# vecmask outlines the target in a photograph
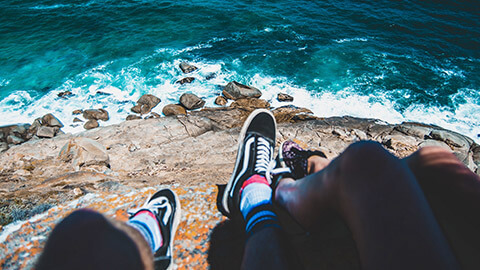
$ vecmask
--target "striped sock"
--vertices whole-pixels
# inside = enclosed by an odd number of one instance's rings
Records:
[[[248,236],[252,235],[255,232],[268,227],[280,227],[277,217],[274,211],[271,198],[272,198],[272,191],[265,177],[258,175],[254,175],[245,181],[241,189],[241,194],[240,209],[246,223],[246,231]]]
[[[127,221],[127,225],[128,225],[138,230],[144,237],[154,253],[158,249],[163,245],[163,241],[158,222],[154,214],[147,210],[142,210],[136,214],[131,219]]]

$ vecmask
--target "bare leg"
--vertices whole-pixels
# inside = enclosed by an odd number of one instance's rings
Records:
[[[440,228],[414,175],[406,163],[393,156],[377,143],[369,142],[360,142],[352,145],[324,169],[319,172],[296,181],[286,179],[278,184],[275,200],[288,210],[298,222],[313,231],[329,213],[339,214],[347,223],[356,242],[363,268],[372,269],[457,269],[457,262]]]

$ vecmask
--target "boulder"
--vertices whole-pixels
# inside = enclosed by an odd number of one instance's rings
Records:
[[[184,93],[180,98],[180,103],[187,109],[192,110],[201,108],[205,105],[205,101],[193,94],[189,93]]]
[[[214,102],[216,105],[225,106],[227,104],[227,100],[226,98],[222,96],[218,96],[215,100]]]
[[[230,106],[230,107],[237,108],[241,108],[254,111],[253,110],[261,108],[270,108],[270,102],[269,104],[266,100],[255,98],[242,98],[244,99],[239,99],[233,102]]]
[[[170,104],[168,105],[167,105],[163,108],[162,113],[166,116],[177,115],[181,114],[186,115],[186,111],[184,107],[180,105],[176,104]]]
[[[161,101],[160,98],[150,94],[145,94],[137,101],[137,105],[133,107],[132,107],[131,111],[137,113],[141,114],[145,114],[151,111],[151,109],[158,105]]]
[[[110,167],[109,162],[109,156],[105,147],[101,144],[91,139],[79,137],[79,138],[70,139],[62,148],[59,154],[60,159],[65,162],[71,162],[73,166],[77,169],[83,166],[98,165],[102,165]]]
[[[197,67],[186,62],[181,62],[179,65],[179,66],[183,73],[190,73],[198,69]]]
[[[88,130],[95,128],[97,128],[99,125],[98,121],[94,119],[92,119],[88,120],[84,125],[84,128]]]
[[[29,139],[33,137],[33,135],[36,135],[38,128],[42,126],[41,122],[41,118],[38,118],[34,120],[32,124],[29,128],[27,134],[27,138]]]
[[[8,138],[6,139],[8,144],[12,144],[17,145],[22,143],[26,141],[23,138],[15,136],[16,135],[10,135],[6,137]]]
[[[291,105],[287,105],[289,106],[284,106],[277,108],[272,111],[278,123],[287,122],[293,122],[305,120],[311,120],[316,119],[316,118],[311,110],[304,108],[298,107]]]
[[[82,120],[77,117],[76,116],[73,120],[74,123],[79,122],[83,122],[83,120]]]
[[[108,121],[109,119],[109,115],[107,111],[103,109],[88,109],[83,111],[83,116],[85,119],[92,120],[97,120]]]
[[[20,137],[25,138],[31,125],[29,124],[18,124],[13,127],[10,132],[11,135],[19,136]]]
[[[180,80],[179,80],[175,83],[178,83],[182,85],[184,84],[193,82],[196,79],[193,77],[187,77],[185,78],[184,78]]]
[[[72,111],[73,116],[74,115],[78,115],[83,113],[83,110],[79,109]]]
[[[293,101],[294,98],[291,96],[287,94],[283,93],[279,93],[277,96],[277,100],[281,102],[289,102]]]
[[[437,140],[442,141],[451,146],[461,148],[465,148],[469,149],[470,147],[470,142],[463,135],[455,133],[451,131],[445,130],[433,130],[430,134],[429,136],[434,139]]]
[[[448,150],[451,151],[451,148],[445,143],[444,142],[430,139],[428,139],[423,141],[419,144],[419,148],[427,147],[430,146],[434,146],[443,148]]]
[[[57,96],[62,98],[66,98],[70,96],[73,96],[73,93],[70,91],[63,91],[65,92],[61,92],[57,94]]]
[[[56,135],[57,129],[53,127],[43,126],[40,126],[36,132],[36,136],[40,137],[41,138],[52,138]]]
[[[127,121],[134,120],[142,119],[143,118],[137,115],[128,115],[126,118]]]
[[[224,88],[222,94],[226,97],[230,99],[236,100],[242,98],[259,98],[262,94],[259,90],[253,87],[247,86],[239,83],[235,81],[232,81],[227,84]]]
[[[8,144],[5,142],[0,142],[0,152],[2,152],[8,150],[9,148]]]
[[[44,115],[41,120],[42,126],[57,127],[61,128],[64,126],[53,114],[49,113],[49,114]]]
[[[154,112],[151,112],[151,115],[155,118],[160,118],[161,117],[158,113]]]

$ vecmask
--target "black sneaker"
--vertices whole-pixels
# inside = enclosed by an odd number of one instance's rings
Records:
[[[244,182],[252,175],[257,174],[265,176],[270,164],[273,159],[276,136],[276,122],[274,116],[270,111],[263,109],[258,109],[251,113],[245,122],[239,136],[239,144],[234,171],[224,191],[222,200],[218,207],[220,212],[224,215],[230,218],[241,216],[240,209],[240,190]]]
[[[172,248],[176,230],[180,221],[181,211],[180,203],[177,195],[171,189],[162,189],[154,194],[141,208],[136,211],[136,213],[143,210],[147,210],[154,213],[160,226],[160,229],[163,241],[162,246],[157,250],[153,252],[155,269],[170,269],[173,265],[173,255]]]

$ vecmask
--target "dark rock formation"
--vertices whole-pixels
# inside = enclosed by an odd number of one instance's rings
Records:
[[[193,77],[186,77],[182,79],[177,81],[176,83],[178,83],[182,85],[184,84],[193,82],[196,79]]]
[[[183,62],[179,64],[179,66],[183,73],[190,73],[198,69],[197,67],[186,62]]]
[[[74,115],[78,115],[83,113],[83,110],[79,109],[75,110],[71,113]]]
[[[281,102],[290,102],[294,100],[295,99],[291,96],[287,94],[283,93],[279,93],[277,96],[277,100]]]
[[[63,91],[65,92],[61,92],[57,94],[57,96],[62,98],[66,98],[70,96],[73,96],[73,93],[70,91]]]
[[[180,102],[186,109],[191,110],[202,108],[205,104],[205,101],[193,94],[189,93],[184,93],[180,98]]]
[[[262,95],[261,91],[253,87],[244,85],[239,83],[235,81],[232,81],[225,86],[222,93],[226,97],[234,100],[242,98],[258,98]]]
[[[73,123],[81,122],[85,122],[84,121],[80,119],[77,117],[76,116],[73,120]]]

